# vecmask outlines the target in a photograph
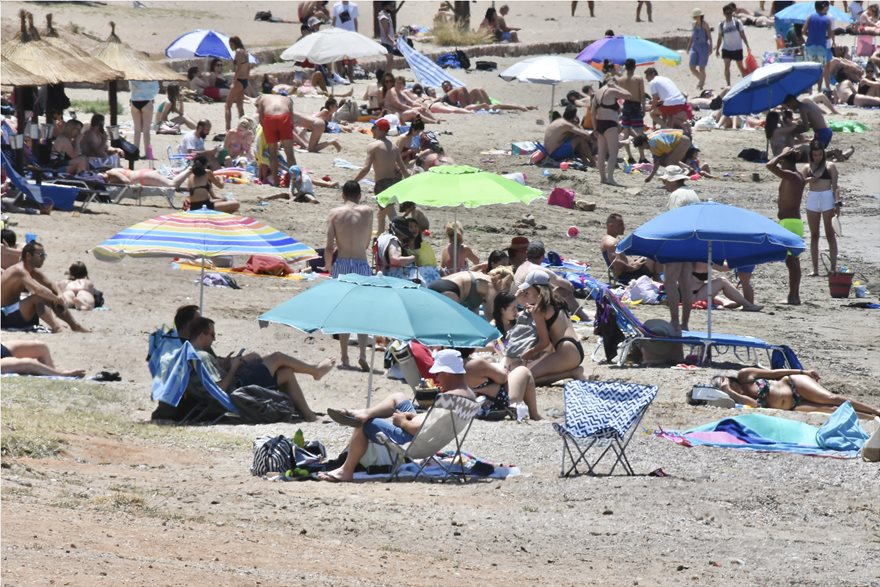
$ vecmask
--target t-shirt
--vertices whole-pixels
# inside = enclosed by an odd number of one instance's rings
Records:
[[[849,11],[853,19],[857,21],[859,17],[864,10],[861,0],[853,0],[849,2]]]
[[[160,86],[158,81],[129,81],[129,87],[131,94],[130,99],[133,101],[149,101],[153,100],[160,90]]]
[[[341,2],[337,2],[333,7],[332,12],[334,26],[340,28],[351,31],[355,31],[355,25],[354,21],[358,18],[359,13],[357,4],[350,2],[346,5]]]
[[[302,173],[301,179],[301,183],[298,187],[294,181],[290,181],[289,190],[291,195],[294,196],[301,194],[306,194],[315,195],[315,189],[312,180],[308,174]]]
[[[680,207],[700,202],[699,197],[695,191],[684,187],[680,187],[671,193],[667,205],[667,210],[671,210]]]
[[[657,76],[649,82],[649,90],[652,95],[657,95],[665,106],[672,106],[686,104],[686,98],[671,79],[661,76]]]
[[[723,32],[722,50],[735,51],[744,49],[740,33],[742,26],[741,22],[736,17],[729,20],[724,20],[719,25],[719,30]]]
[[[201,360],[206,370],[210,375],[214,381],[219,383],[226,375],[226,371],[221,366],[216,356],[206,351],[198,350],[197,353]]]
[[[198,136],[197,131],[193,130],[184,134],[179,150],[180,154],[186,154],[192,151],[205,151],[205,140]]]
[[[673,151],[683,135],[683,131],[676,129],[663,129],[652,132],[648,136],[648,145],[653,155],[658,157],[666,155]]]
[[[380,44],[387,45],[393,45],[394,42],[392,37],[394,33],[393,28],[393,23],[390,14],[384,10],[379,12],[378,16],[380,36]],[[387,29],[391,32],[387,33],[385,29],[386,25],[383,22],[387,23]]]

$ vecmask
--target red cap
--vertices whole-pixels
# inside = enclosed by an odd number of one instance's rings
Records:
[[[387,133],[390,129],[390,124],[388,120],[384,118],[375,121],[374,128],[377,128],[383,132]]]

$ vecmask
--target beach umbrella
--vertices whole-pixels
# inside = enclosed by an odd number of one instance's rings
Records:
[[[44,85],[49,83],[46,78],[18,66],[4,58],[0,58],[0,82],[4,86],[14,87],[23,86],[37,86]]]
[[[41,40],[64,52],[72,55],[87,64],[96,71],[102,74],[107,81],[114,81],[124,77],[122,72],[114,69],[95,57],[94,52],[83,48],[77,43],[61,37],[52,25],[52,14],[46,14],[47,26],[45,34],[41,35],[37,32],[33,24],[32,14],[28,14],[29,32],[33,35],[39,36]],[[111,104],[111,112],[114,112],[113,104]]]
[[[234,59],[234,53],[229,44],[229,36],[212,30],[199,29],[185,34],[179,37],[166,48],[165,55],[170,58],[185,59],[195,57],[216,57],[222,59],[230,60]],[[249,61],[253,64],[259,63],[255,56],[249,54]]]
[[[689,262],[706,262],[709,266],[708,282],[712,282],[712,263],[727,263],[729,267],[736,267],[785,260],[788,254],[798,255],[806,249],[803,240],[777,223],[757,213],[737,207],[711,202],[703,202],[677,208],[662,214],[635,229],[618,244],[616,252],[647,257],[662,263]],[[708,336],[711,340],[712,295],[707,298],[708,319]]]
[[[308,61],[318,64],[327,64],[346,59],[359,59],[387,54],[387,49],[371,39],[359,33],[339,28],[327,28],[304,36],[294,44],[283,51],[280,56],[282,60],[291,61]]]
[[[115,23],[110,21],[111,33],[106,40],[97,47],[94,53],[95,57],[114,69],[123,72],[125,80],[146,81],[186,81],[185,76],[165,64],[152,60],[148,53],[136,50],[121,41],[115,32]]]
[[[786,96],[791,95],[797,96],[820,81],[823,69],[821,64],[813,62],[802,62],[782,63],[778,62],[760,67],[737,83],[723,98],[723,113],[728,116],[750,114],[764,112],[783,103]]]
[[[222,256],[245,255],[262,255],[278,257],[291,262],[317,257],[316,251],[260,221],[252,218],[201,208],[193,210],[165,215],[141,222],[123,230],[94,248],[93,253],[96,258],[103,261],[118,261],[126,257],[177,257],[204,260]],[[200,277],[200,308],[203,308],[204,284]],[[202,266],[202,279],[205,265],[203,261]]]
[[[526,83],[546,84],[551,86],[551,109],[555,103],[555,88],[559,83],[568,82],[590,83],[603,81],[603,76],[593,68],[578,60],[555,55],[531,57],[516,63],[498,75],[506,81],[515,80]]]
[[[348,274],[333,280],[328,280],[299,294],[259,316],[261,325],[271,322],[288,325],[308,333],[319,331],[328,334],[358,333],[391,338],[405,341],[416,340],[426,345],[465,348],[480,348],[499,337],[500,333],[485,320],[443,295],[405,280],[380,275],[368,276]],[[368,383],[367,406],[371,404],[372,376],[372,364],[375,358],[374,344]]]
[[[510,179],[469,166],[442,165],[433,167],[426,172],[413,175],[395,184],[377,196],[377,201],[382,208],[392,203],[410,201],[418,205],[433,207],[454,207],[463,206],[467,208],[498,204],[529,203],[542,195],[541,191],[521,184]],[[457,268],[457,232],[455,232],[453,246],[454,255],[453,264]]]
[[[774,21],[781,20],[799,23],[804,23],[809,15],[816,14],[815,2],[797,2],[774,14]],[[837,22],[851,23],[854,19],[847,13],[830,5],[827,15]]]
[[[601,66],[605,59],[616,65],[623,65],[628,58],[635,59],[636,65],[649,65],[659,61],[669,65],[678,65],[681,61],[681,57],[677,52],[657,43],[633,36],[616,36],[612,37],[606,37],[594,42],[588,46],[577,55],[576,60]]]

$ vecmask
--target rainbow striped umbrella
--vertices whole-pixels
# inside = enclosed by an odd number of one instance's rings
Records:
[[[629,36],[616,36],[603,38],[589,45],[577,55],[576,60],[600,67],[606,58],[615,65],[623,65],[628,58],[633,58],[638,66],[653,64],[660,61],[668,65],[678,65],[681,61],[681,56],[676,52],[662,45],[642,38]]]
[[[317,257],[316,251],[268,225],[252,218],[202,208],[194,210],[165,215],[141,222],[123,230],[94,248],[93,253],[96,258],[103,261],[118,261],[126,257],[180,257],[190,259],[208,259],[221,256],[244,255],[262,255],[278,257],[291,262]],[[203,283],[199,306],[203,306]]]

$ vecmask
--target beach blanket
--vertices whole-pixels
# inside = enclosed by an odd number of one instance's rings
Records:
[[[439,66],[430,59],[417,51],[409,45],[403,37],[397,39],[397,48],[403,56],[412,70],[418,80],[422,85],[440,89],[443,81],[448,81],[456,88],[465,86],[464,84],[452,76],[447,73]]]
[[[255,273],[245,270],[240,270],[240,268],[224,268],[214,267],[209,270],[214,273],[231,273],[237,275],[244,275],[248,276],[296,281],[307,279],[306,275],[299,273],[292,273],[286,276],[270,275],[259,273]],[[193,271],[201,271],[201,267],[199,264],[186,261],[180,261],[172,264],[172,267],[182,270]],[[309,274],[314,275],[320,277],[320,274]]]
[[[658,431],[656,435],[686,447],[707,446],[763,452],[786,452],[798,454],[836,458],[856,458],[861,447],[869,437],[861,427],[851,404],[846,402],[833,412],[824,425],[819,428],[799,421],[762,414],[746,414],[713,422],[684,432]]]
[[[512,466],[495,465],[485,460],[468,453],[460,453],[467,477],[475,477],[501,479],[518,476],[522,474],[518,467]],[[421,475],[435,480],[444,479],[448,477],[443,468],[437,465],[430,465],[423,470]],[[354,481],[388,480],[390,473],[370,474],[363,472],[355,472]],[[407,463],[401,467],[399,477],[403,479],[412,479],[418,471],[418,466],[412,463]],[[438,455],[439,460],[448,467],[453,464],[454,451],[446,451]],[[454,471],[460,471],[459,466],[456,462]]]
[[[854,133],[864,133],[868,128],[865,124],[855,121],[831,120],[827,122],[829,127],[833,132]]]

